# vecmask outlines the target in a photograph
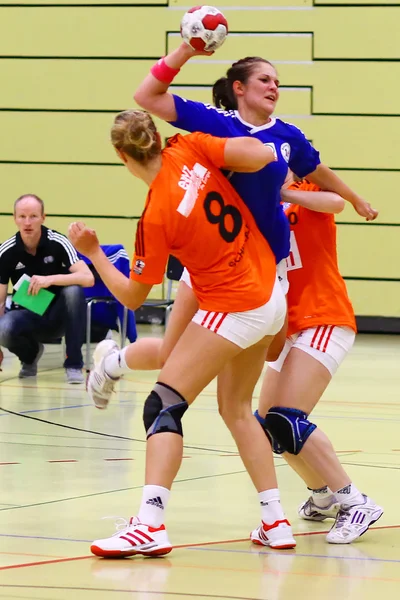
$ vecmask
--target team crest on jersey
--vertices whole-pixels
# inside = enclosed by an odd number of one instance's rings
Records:
[[[281,153],[286,162],[289,162],[290,157],[291,149],[290,145],[287,143],[283,143],[281,146]]]
[[[138,275],[141,275],[145,266],[145,262],[143,260],[137,259],[135,263],[135,265],[133,269],[134,273]]]
[[[275,144],[272,142],[267,142],[269,143],[264,143],[264,145],[272,149],[275,159],[277,159],[277,154]]]
[[[53,263],[54,261],[54,257],[52,256],[47,256],[43,258],[44,262],[44,263],[49,264],[49,263]]]

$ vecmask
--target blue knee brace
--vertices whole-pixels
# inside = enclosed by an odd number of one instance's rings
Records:
[[[181,395],[168,385],[161,383],[156,383],[153,390],[145,401],[143,413],[143,420],[148,439],[153,434],[165,432],[174,433],[183,436],[181,418],[188,408],[188,403]]]
[[[308,438],[316,428],[316,425],[312,423],[307,419],[308,415],[302,411],[294,408],[276,407],[272,407],[266,415],[264,427],[274,441],[281,447],[283,452],[287,452],[295,455],[299,454]]]
[[[272,449],[275,454],[281,454],[285,451],[284,450],[271,436],[265,427],[265,418],[261,417],[258,412],[258,410],[254,411],[254,415],[262,427],[264,432],[266,435],[271,445]]]

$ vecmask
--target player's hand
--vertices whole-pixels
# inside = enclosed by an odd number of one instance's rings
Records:
[[[78,251],[89,258],[99,249],[100,245],[95,231],[85,226],[85,224],[81,222],[75,222],[69,225],[68,236],[71,242]]]
[[[52,280],[51,276],[42,276],[34,275],[31,279],[30,284],[28,288],[28,294],[33,295],[37,295],[42,288],[47,288],[52,285]]]
[[[371,221],[376,219],[379,214],[377,210],[371,207],[370,203],[366,202],[362,198],[358,198],[353,204],[354,209],[358,214],[366,219],[366,221]]]
[[[205,51],[197,50],[193,49],[190,45],[183,41],[182,42],[181,47],[188,58],[190,58],[196,56],[210,56],[215,53],[213,52],[215,51]]]

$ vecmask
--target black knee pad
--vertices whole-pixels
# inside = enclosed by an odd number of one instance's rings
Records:
[[[278,407],[272,407],[266,415],[264,426],[276,444],[277,444],[285,451],[291,454],[295,455],[299,454],[308,438],[316,428],[316,425],[310,422],[307,418],[307,414],[300,410],[292,408]]]
[[[257,409],[254,413],[254,415],[261,426],[272,447],[272,451],[276,454],[280,455],[280,454],[284,453],[285,450],[273,439],[268,431],[265,426],[265,418],[262,418],[259,414]]]
[[[147,438],[157,433],[166,432],[174,433],[183,436],[181,419],[188,408],[188,404],[184,398],[176,391],[168,385],[161,383],[156,383],[154,388],[146,400],[144,405],[143,418],[144,425],[146,430]]]

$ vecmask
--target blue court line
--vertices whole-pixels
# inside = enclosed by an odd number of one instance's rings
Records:
[[[72,409],[93,406],[93,404],[85,404],[83,405],[76,405],[64,406],[48,408],[40,409],[35,409],[24,411],[19,412],[20,415],[33,413],[44,412],[54,411],[66,409]],[[11,416],[18,416],[16,415],[11,415],[7,413],[2,413],[4,414],[0,414],[0,417]]]
[[[368,561],[390,563],[400,563],[400,559],[385,559],[369,557],[336,556],[299,553],[295,550],[294,553],[287,554],[285,553],[279,553],[279,557],[292,557],[330,559],[341,560],[347,560]],[[269,552],[263,551],[255,552],[250,550],[221,549],[197,547],[187,547],[186,549],[193,551],[214,552],[236,553],[251,554],[255,556],[262,555],[270,555],[277,556],[276,552]]]
[[[65,538],[52,537],[40,536],[29,536],[25,535],[7,534],[0,534],[0,537],[12,538],[31,539],[45,540],[58,541],[79,542],[92,543],[93,540],[84,540]]]

